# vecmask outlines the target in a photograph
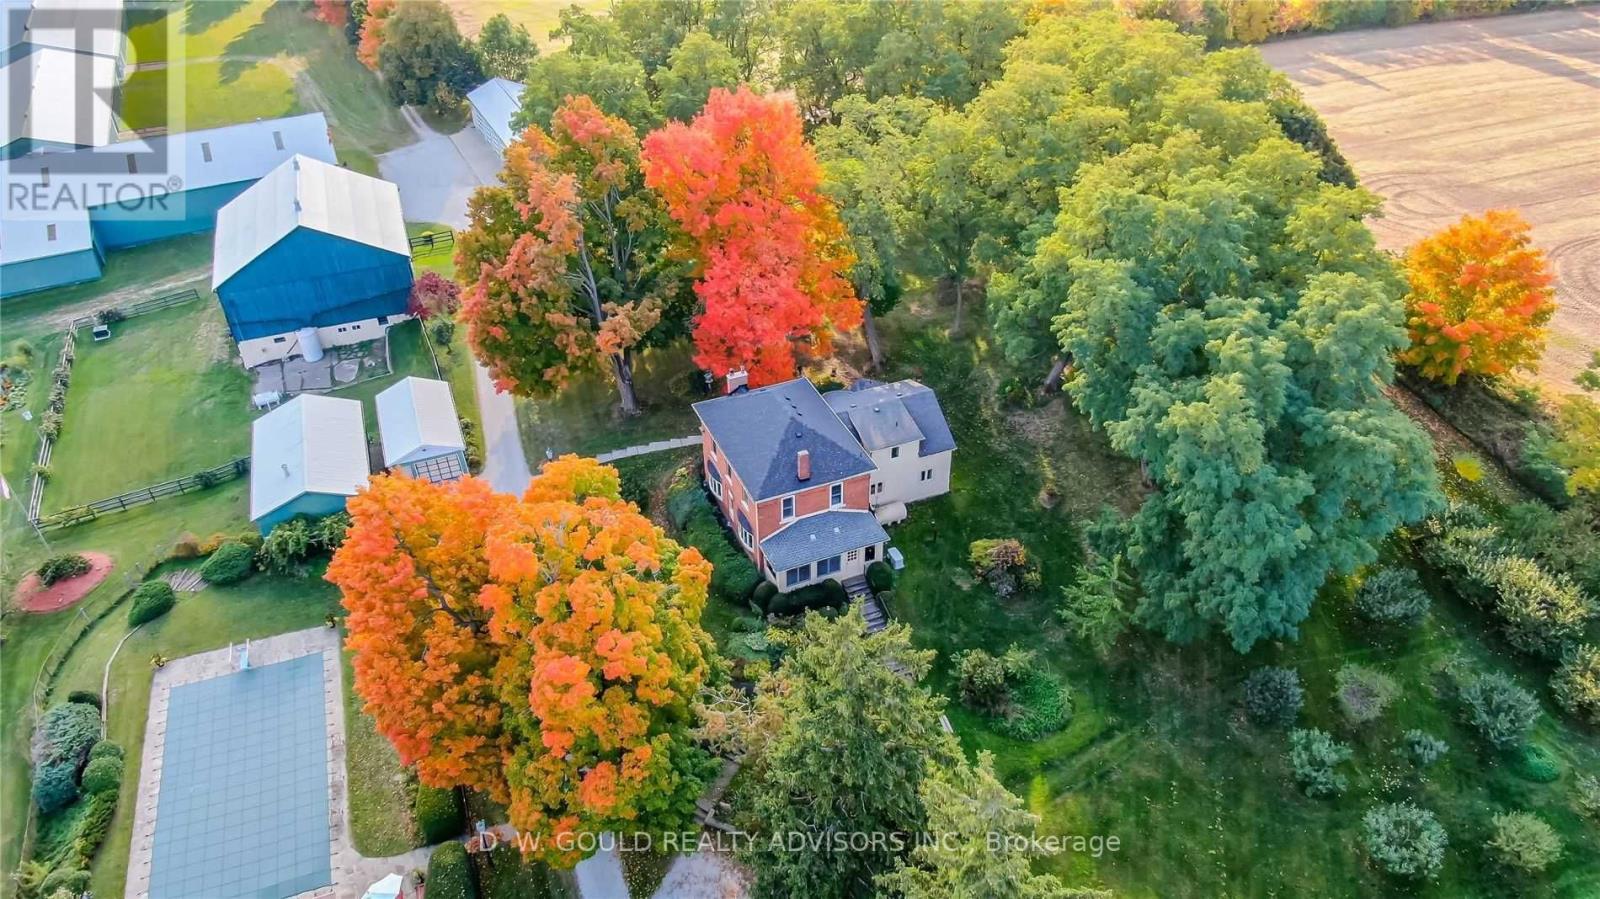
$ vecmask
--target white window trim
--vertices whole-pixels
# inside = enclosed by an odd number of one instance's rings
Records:
[[[716,478],[710,478],[710,488],[713,495],[720,500],[723,498],[723,493],[722,484],[720,480]]]
[[[747,549],[754,549],[754,539],[752,534],[749,529],[745,527],[741,524],[739,528],[741,541]]]
[[[845,504],[845,499],[844,482],[840,481],[829,485],[829,508],[842,508]],[[834,494],[837,490],[838,499],[834,500]]]
[[[795,493],[780,498],[780,520],[785,522],[794,520],[796,518],[797,502]]]

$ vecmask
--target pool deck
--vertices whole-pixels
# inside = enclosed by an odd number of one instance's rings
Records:
[[[429,849],[424,848],[388,858],[363,858],[350,843],[345,760],[345,737],[338,630],[314,628],[250,642],[249,657],[252,669],[313,655],[321,655],[328,781],[328,846],[332,883],[302,892],[299,896],[356,899],[373,883],[389,873],[404,874],[415,868],[425,868]],[[234,650],[223,648],[170,661],[154,674],[146,737],[143,746],[125,896],[129,899],[148,899],[149,895],[169,706],[173,689],[235,673]]]

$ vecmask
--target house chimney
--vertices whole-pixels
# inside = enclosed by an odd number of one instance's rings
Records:
[[[802,481],[808,480],[811,475],[811,467],[809,451],[801,448],[796,454],[797,478]]]
[[[748,374],[746,370],[742,369],[729,371],[726,376],[725,390],[727,394],[732,394],[747,387],[748,381]]]

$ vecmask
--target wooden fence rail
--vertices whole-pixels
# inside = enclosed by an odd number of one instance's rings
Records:
[[[453,230],[446,230],[438,232],[430,232],[410,237],[409,242],[413,258],[417,258],[452,248],[455,241],[455,235]]]
[[[41,518],[33,518],[34,525],[41,530],[64,528],[93,520],[103,514],[124,511],[165,498],[206,489],[242,476],[249,471],[250,457],[240,457],[221,465],[193,474],[85,504],[71,507]]]
[[[82,327],[93,327],[97,322],[97,317],[100,313],[110,310],[125,318],[146,314],[194,301],[200,298],[199,292],[192,287],[184,290],[151,298],[146,300],[124,306],[109,306],[97,310],[93,313],[73,319],[69,326],[72,331]]]

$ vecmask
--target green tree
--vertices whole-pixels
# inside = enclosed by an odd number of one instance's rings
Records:
[[[471,47],[461,35],[448,8],[437,0],[419,0],[398,5],[385,24],[378,66],[393,100],[400,104],[447,104],[459,101],[466,91],[481,80],[481,73]]]
[[[864,306],[863,328],[873,367],[882,366],[884,355],[875,320],[893,310],[903,291],[903,211],[908,203],[908,162],[913,155],[923,128],[935,111],[932,102],[916,98],[888,97],[872,103],[857,95],[841,99],[834,109],[837,124],[818,128],[812,138],[824,175],[824,188],[838,207],[856,258],[850,273],[851,282]]]
[[[1004,46],[1022,30],[1015,5],[984,0],[919,0],[901,5],[903,17],[895,29],[882,36],[862,76],[870,98],[891,96],[924,97],[948,107],[962,107],[976,97],[982,87],[1001,74]]]
[[[538,46],[524,25],[514,23],[503,13],[498,13],[486,21],[478,36],[475,48],[480,67],[486,76],[503,78],[520,82],[528,79],[529,67],[538,54]]]
[[[897,869],[876,878],[876,887],[902,899],[988,899],[993,896],[1014,899],[1069,899],[1110,894],[1067,889],[1054,876],[1032,873],[1028,848],[1039,820],[994,775],[992,753],[981,752],[976,767],[961,762],[933,767],[922,782],[919,795],[927,813],[928,832],[940,838],[917,846]]]
[[[976,272],[977,246],[991,217],[987,199],[974,177],[982,137],[972,118],[957,112],[937,113],[928,119],[907,165],[907,181],[899,213],[901,232],[909,236],[907,258],[917,260],[923,274],[941,278],[953,286],[956,307],[952,333],[960,333],[963,327],[965,282]]]
[[[757,702],[759,717],[776,724],[751,761],[753,819],[760,822],[766,837],[799,834],[825,844],[792,851],[758,838],[746,855],[757,873],[754,895],[761,897],[838,897],[851,895],[876,875],[890,871],[898,856],[886,844],[835,852],[825,845],[830,833],[921,833],[926,818],[919,790],[929,766],[952,763],[960,757],[959,745],[938,724],[943,702],[918,683],[927,674],[934,653],[912,648],[909,630],[900,624],[870,634],[858,609],[832,621],[810,612],[798,632],[784,637],[789,648],[779,668],[762,683]]]
[[[661,113],[668,119],[688,121],[703,108],[711,90],[718,87],[733,88],[740,82],[739,64],[728,49],[706,31],[696,30],[688,34],[682,42],[672,50],[668,65],[656,73],[654,80],[658,91]]]
[[[605,113],[622,119],[641,132],[653,127],[659,119],[645,87],[646,80],[643,69],[636,60],[580,54],[569,49],[538,57],[531,65],[519,112],[514,122],[518,131],[532,125],[548,129],[554,113],[569,96],[587,95]]]

